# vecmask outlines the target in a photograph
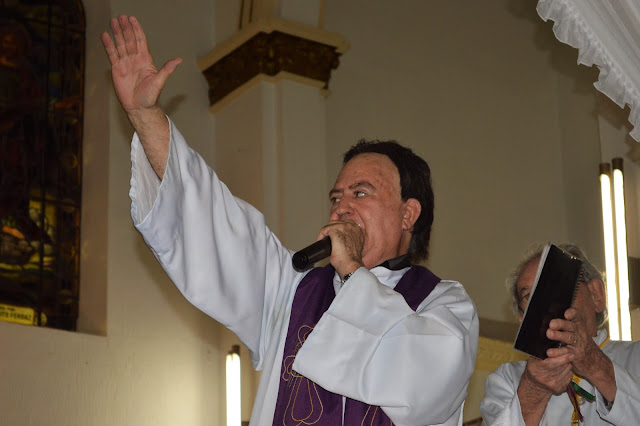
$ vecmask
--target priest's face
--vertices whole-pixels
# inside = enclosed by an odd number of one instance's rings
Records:
[[[411,215],[401,197],[400,177],[397,168],[386,155],[375,153],[364,153],[356,156],[346,163],[340,173],[330,194],[332,206],[329,220],[353,221],[365,232],[365,239],[362,254],[362,260],[365,267],[370,269],[389,259],[407,253],[411,237]]]

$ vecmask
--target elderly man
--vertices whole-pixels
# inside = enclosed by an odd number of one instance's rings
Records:
[[[476,357],[478,326],[476,310],[460,283],[441,280],[425,268],[410,264],[426,258],[433,215],[433,196],[428,165],[412,151],[393,142],[361,142],[346,153],[344,165],[330,193],[331,209],[329,223],[319,231],[318,239],[330,237],[332,248],[329,266],[299,273],[292,266],[292,255],[266,227],[263,215],[245,202],[234,197],[201,158],[189,148],[178,131],[156,104],[164,82],[182,60],[174,58],[158,71],[153,64],[142,29],[134,17],[121,16],[111,22],[115,44],[106,32],[102,38],[111,63],[115,90],[136,131],[132,144],[132,215],[134,223],[174,283],[191,303],[235,332],[250,351],[254,367],[263,371],[251,419],[252,425],[390,425],[461,424],[463,402]]]
[[[601,273],[590,263],[580,248],[574,245],[560,245],[559,247],[582,261],[577,293],[572,307],[565,312],[564,317],[552,320],[547,331],[547,338],[563,343],[562,347],[549,349],[545,360],[532,357],[525,361],[503,364],[495,372],[490,374],[485,384],[485,396],[480,405],[485,425],[606,425],[636,425],[640,418],[640,343],[610,341],[606,330],[601,328],[606,320],[606,300],[605,287]],[[514,309],[522,319],[535,278],[544,244],[532,249],[507,280],[512,297]]]

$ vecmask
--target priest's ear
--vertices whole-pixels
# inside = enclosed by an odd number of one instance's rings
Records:
[[[413,231],[413,226],[420,216],[422,208],[420,203],[416,198],[410,198],[403,202],[403,230]]]

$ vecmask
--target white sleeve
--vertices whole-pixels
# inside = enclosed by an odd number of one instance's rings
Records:
[[[525,423],[522,417],[517,391],[521,374],[513,374],[513,365],[509,364],[503,364],[494,372],[490,373],[485,383],[485,395],[480,405],[480,408],[485,426],[524,426]]]
[[[296,274],[291,265],[291,255],[266,226],[263,215],[247,203],[234,197],[200,156],[189,148],[174,124],[170,122],[171,133],[169,155],[165,173],[161,182],[155,175],[135,134],[132,143],[131,213],[135,225],[168,275],[185,297],[195,306],[233,331],[250,350],[254,366],[259,369],[271,334],[267,331],[273,329],[272,319],[282,316],[270,314],[279,310],[289,294],[289,289],[282,287],[294,283]]]
[[[614,425],[621,425],[636,424],[640,418],[640,342],[635,342],[631,347],[629,351],[624,351],[625,359],[621,359],[613,360],[616,384],[617,389],[614,403],[610,412],[606,409],[603,398],[600,392],[596,391],[596,400],[598,413],[602,419]]]
[[[394,423],[400,425],[418,425],[443,423],[456,414],[465,399],[468,381],[474,369],[478,340],[478,320],[474,305],[458,282],[441,281],[415,312],[406,303],[403,296],[379,282],[370,271],[360,267],[347,281],[297,354],[293,369],[331,392],[381,407]]]

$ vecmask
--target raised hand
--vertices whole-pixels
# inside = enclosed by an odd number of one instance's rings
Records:
[[[158,71],[149,52],[145,35],[137,19],[132,16],[122,15],[111,20],[111,26],[115,40],[115,45],[107,32],[103,33],[102,40],[112,66],[112,77],[117,96],[130,121],[137,133],[146,155],[153,169],[160,179],[163,178],[168,157],[170,132],[168,121],[164,113],[157,103],[160,94],[168,78],[182,61],[182,58],[176,58],[167,62],[163,68]]]
[[[103,33],[102,40],[112,66],[112,77],[117,96],[126,112],[130,114],[157,106],[157,101],[167,79],[181,62],[183,58],[174,58],[168,62],[158,71],[149,52],[145,35],[137,19],[132,16],[121,15],[111,20],[111,26],[115,41],[115,45],[107,32]]]

